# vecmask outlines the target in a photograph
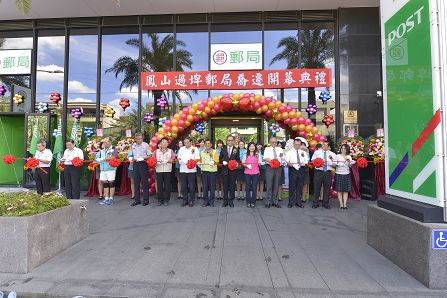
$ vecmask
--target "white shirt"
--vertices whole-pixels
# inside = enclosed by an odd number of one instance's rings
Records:
[[[350,165],[355,163],[350,155],[346,155],[344,158],[341,154],[338,154],[336,157],[336,174],[346,175],[350,173]]]
[[[283,150],[281,147],[274,147],[276,148],[270,147],[266,147],[264,153],[264,159],[267,160],[267,159],[271,160],[276,158],[281,163],[284,161],[284,157]],[[275,156],[276,153],[276,157]]]
[[[171,149],[167,148],[166,152],[162,153],[164,152],[160,149],[157,149],[155,153],[157,160],[156,172],[158,173],[165,172],[171,172],[172,170],[172,163],[168,163],[171,159],[173,160],[175,156],[174,157],[174,153]]]
[[[321,158],[321,159],[325,160],[324,155],[325,151],[326,153],[326,155],[327,169],[328,171],[333,169],[332,164],[333,166],[333,163],[336,159],[336,154],[331,151],[326,151],[319,149],[320,150],[316,150],[313,155],[311,160],[313,161],[317,158]],[[322,167],[316,168],[318,170],[324,170],[324,164]]]
[[[298,160],[297,151],[295,148],[291,148],[285,155],[285,161],[292,164],[291,166],[297,170],[299,170],[301,166],[305,166],[308,162],[308,156],[306,152],[300,149],[298,149],[299,159],[299,163],[298,165]]]
[[[45,149],[42,151],[37,150],[34,157],[40,160],[40,159],[48,161],[50,161],[51,162],[47,164],[40,161],[39,162],[39,167],[43,168],[44,167],[50,167],[52,159],[53,159],[53,155],[50,149]]]
[[[192,170],[187,168],[187,164],[188,160],[192,159],[198,161],[200,158],[199,149],[195,147],[191,146],[190,148],[186,148],[186,146],[184,146],[179,149],[177,156],[178,155],[180,166],[180,170],[178,170],[182,173],[195,173],[197,170],[195,166]]]
[[[62,158],[65,160],[64,163],[66,165],[72,165],[72,160],[77,157],[78,157],[82,160],[84,159],[84,155],[82,150],[79,148],[76,147],[72,149],[74,150],[65,149],[64,153]]]

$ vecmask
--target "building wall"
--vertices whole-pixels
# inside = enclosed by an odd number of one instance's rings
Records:
[[[343,111],[350,110],[356,110],[358,115],[359,135],[363,137],[367,137],[376,133],[376,129],[383,127],[383,103],[382,98],[377,97],[377,91],[382,91],[381,58],[381,43],[380,20],[379,8],[344,8],[338,10],[338,17],[339,59],[339,81],[340,107],[339,111],[340,127],[339,125],[340,135],[343,135]]]

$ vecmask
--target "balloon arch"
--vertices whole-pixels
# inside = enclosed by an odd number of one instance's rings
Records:
[[[257,114],[262,114],[267,121],[276,120],[281,128],[289,127],[296,136],[301,136],[308,140],[311,152],[315,151],[315,146],[326,139],[310,119],[303,117],[301,112],[271,97],[266,97],[259,94],[249,93],[230,93],[202,100],[184,108],[164,122],[163,127],[162,125],[151,139],[150,147],[155,151],[159,139],[166,138],[171,142],[175,139],[189,134],[194,127],[194,124],[206,122],[210,116],[232,111],[253,112]]]

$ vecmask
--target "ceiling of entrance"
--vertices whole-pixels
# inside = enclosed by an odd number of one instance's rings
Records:
[[[128,15],[172,14],[191,13],[225,12],[246,11],[267,11],[290,10],[305,10],[336,9],[340,7],[366,7],[379,6],[379,0],[120,0],[120,6],[116,5],[114,0],[31,0],[32,6],[28,15],[25,15],[18,10],[15,4],[15,0],[2,0],[0,4],[0,20],[15,19],[81,17]]]

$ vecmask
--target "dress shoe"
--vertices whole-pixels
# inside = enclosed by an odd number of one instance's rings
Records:
[[[194,205],[195,204],[191,202],[190,204],[189,202],[189,207],[193,207]]]
[[[214,207],[214,202],[213,202],[209,204],[210,207]]]
[[[279,208],[281,208],[281,205],[277,204],[275,204],[274,207]]]
[[[232,201],[230,202],[229,203],[229,207],[234,207],[234,203]]]
[[[143,202],[143,204],[141,205],[145,206],[149,205],[149,202]]]
[[[265,207],[266,208],[270,208],[272,206],[270,204],[266,204]]]
[[[294,206],[290,205],[287,205],[287,208],[292,208]]]
[[[227,201],[226,203],[225,201],[222,205],[222,207],[227,207],[228,205]]]
[[[209,203],[204,203],[203,202],[202,207],[206,207],[210,205]]]
[[[315,204],[313,204],[312,207],[312,209],[315,209],[319,207],[319,205]]]
[[[167,202],[168,201],[164,202],[164,206],[168,206],[170,204]]]
[[[161,202],[160,200],[157,204],[157,206],[162,206],[163,204],[162,200]]]
[[[330,209],[332,208],[328,205],[324,205],[322,206],[326,209]]]
[[[132,203],[131,206],[134,206],[139,205],[142,203],[140,202],[136,202],[136,201]]]
[[[184,201],[183,202],[181,206],[182,207],[184,207],[188,205],[188,202]]]
[[[300,208],[304,208],[304,205],[300,204],[298,204],[297,207]]]

